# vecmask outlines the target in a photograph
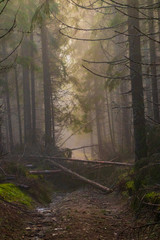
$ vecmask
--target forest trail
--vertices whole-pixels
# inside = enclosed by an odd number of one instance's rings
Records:
[[[55,193],[53,196],[53,202],[51,203],[49,208],[38,208],[32,215],[30,222],[27,223],[26,229],[26,233],[22,237],[22,239],[31,240],[49,240],[53,239],[58,240],[60,239],[65,240],[112,240],[117,239],[118,233],[132,225],[132,218],[131,214],[126,205],[127,204],[122,201],[121,197],[117,196],[113,193],[109,195],[102,194],[101,192],[91,189],[82,189],[69,193]]]

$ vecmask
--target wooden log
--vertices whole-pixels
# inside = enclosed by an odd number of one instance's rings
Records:
[[[47,174],[58,173],[62,171],[60,170],[36,170],[32,171],[29,171],[30,174],[36,174],[34,175],[43,174]]]
[[[75,172],[74,172],[67,168],[63,166],[52,160],[48,159],[46,160],[48,161],[58,168],[65,172],[66,173],[77,178],[78,179],[86,183],[91,185],[96,188],[101,190],[102,191],[106,193],[110,193],[114,191],[113,190],[96,182],[88,179],[82,176]]]
[[[31,164],[28,164],[24,167],[29,168],[33,168],[31,169],[35,168],[35,165]]]
[[[70,161],[83,163],[92,164],[108,165],[118,166],[127,167],[131,167],[135,165],[132,163],[117,162],[107,161],[91,161],[79,159],[68,158],[60,157],[55,157],[39,156],[29,156],[29,158],[40,158],[46,160],[50,159],[59,161],[63,160],[61,161],[65,160],[63,161]]]
[[[7,175],[5,178],[6,182],[7,181],[11,180],[16,179],[16,175]]]
[[[23,184],[14,184],[21,189],[23,189],[27,190],[31,187],[30,186]]]

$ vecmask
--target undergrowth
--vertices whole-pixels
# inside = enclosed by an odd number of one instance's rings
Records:
[[[31,200],[32,198],[32,204],[47,204],[51,202],[51,194],[53,190],[53,186],[51,182],[47,181],[43,176],[44,175],[36,175],[30,174],[28,168],[25,167],[25,163],[20,163],[16,161],[12,160],[13,161],[4,161],[1,165],[8,177],[13,176],[13,179],[5,181],[5,177],[3,174],[0,180],[0,186],[2,186],[0,189],[0,196],[5,197],[7,201],[14,201],[18,202],[18,198],[20,199],[21,203],[25,204],[29,206],[29,201],[25,203],[26,202],[21,200],[27,198]],[[28,187],[23,189],[23,185]],[[22,199],[20,198],[20,193],[22,193],[21,197],[22,197]],[[21,188],[16,187],[15,185],[21,186],[19,187]],[[17,200],[16,198],[17,195]]]
[[[141,215],[146,216],[152,216],[156,221],[160,219],[160,166],[159,164],[160,154],[140,160],[133,169],[123,174],[119,177],[118,186],[119,190],[121,191],[122,195],[131,200],[131,205],[137,216]]]

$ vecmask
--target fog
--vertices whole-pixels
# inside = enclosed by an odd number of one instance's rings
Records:
[[[16,1],[1,4],[2,11],[1,32],[1,142],[1,152],[6,152],[55,155],[67,148],[71,149],[85,147],[79,150],[73,150],[72,157],[81,158],[110,160],[115,157],[130,159],[145,157],[148,149],[149,154],[159,150],[156,139],[154,150],[149,145],[152,141],[151,136],[159,121],[159,85],[158,81],[159,73],[159,47],[158,43],[159,39],[159,23],[157,19],[159,12],[155,9],[143,8],[143,2],[139,6],[144,9],[144,14],[154,17],[152,21],[143,17],[143,13],[138,13],[129,7],[130,12],[127,16],[127,6],[124,13],[111,4],[86,1],[85,5],[68,0],[66,6],[60,1]],[[132,31],[132,26],[136,26],[137,30]],[[150,34],[155,36],[150,39]],[[139,21],[135,20],[138,15]]]

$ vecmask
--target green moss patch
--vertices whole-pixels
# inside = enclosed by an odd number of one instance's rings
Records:
[[[28,195],[24,193],[17,187],[13,184],[9,183],[4,183],[6,184],[0,184],[0,196],[5,200],[9,202],[14,202],[26,205],[27,206],[31,206],[32,200]]]
[[[135,188],[134,181],[130,181],[126,182],[126,188],[129,194],[131,195],[135,192]]]
[[[145,198],[145,202],[146,201],[149,203],[156,204],[160,204],[160,193],[154,192],[150,192],[146,194],[144,200]]]

